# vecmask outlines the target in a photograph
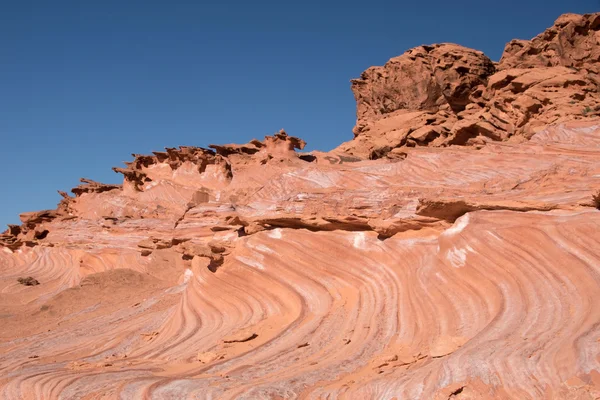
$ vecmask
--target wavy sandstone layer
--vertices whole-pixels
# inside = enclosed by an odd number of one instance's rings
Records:
[[[600,250],[600,119],[588,116],[544,127],[521,141],[481,141],[482,146],[411,146],[361,132],[351,144],[361,151],[297,153],[306,143],[283,132],[243,145],[215,145],[208,149],[187,146],[140,156],[115,171],[124,175],[123,185],[108,185],[85,179],[55,209],[21,214],[21,226],[11,226],[0,238],[0,399],[71,399],[132,398],[179,399],[594,399],[600,397]],[[405,99],[413,107],[450,107],[450,113],[469,111],[469,95],[450,72],[427,82],[427,68],[456,50],[442,44],[420,52],[426,97]],[[489,76],[492,65],[479,53],[470,51],[462,61],[476,72],[467,80],[476,85],[491,85],[499,79],[518,86],[519,78],[510,79],[513,62],[523,62],[531,48],[549,50],[539,39],[509,46],[502,63],[512,67]],[[589,32],[573,48],[580,49],[597,26],[595,16],[562,16],[546,43],[585,24]],[[567,50],[549,61],[555,69],[554,61],[579,59]],[[362,108],[365,118],[374,120],[375,111]],[[541,73],[537,64],[524,73]]]

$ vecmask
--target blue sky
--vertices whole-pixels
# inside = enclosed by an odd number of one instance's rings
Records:
[[[355,105],[348,81],[372,65],[378,65],[416,45],[450,41],[483,51],[497,61],[506,42],[513,38],[531,38],[547,27],[563,12],[600,12],[600,0],[411,1],[242,1],[238,0],[188,1],[20,1],[3,3],[0,42],[2,65],[0,69],[0,155],[3,166],[0,202],[0,232],[6,223],[17,223],[20,212],[53,208],[60,199],[55,190],[69,191],[83,177],[114,184],[122,179],[110,169],[135,154],[181,145],[205,146],[211,143],[247,142],[283,128],[307,141],[309,149],[328,150],[353,137],[351,131],[355,121]]]

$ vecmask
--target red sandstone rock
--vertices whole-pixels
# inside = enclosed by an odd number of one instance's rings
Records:
[[[600,13],[586,15],[566,14],[558,18],[553,26],[531,40],[513,40],[507,44],[499,64],[498,69],[519,68],[531,68],[561,66],[590,70],[596,74],[600,73]]]
[[[488,141],[520,140],[529,138],[549,124],[600,115],[600,69],[600,14],[585,15],[566,15],[559,18],[554,26],[530,41],[513,41],[508,44],[500,63],[496,66],[481,52],[450,44],[417,47],[388,61],[383,67],[370,67],[359,78],[351,81],[357,104],[357,122],[354,130],[355,138],[337,148],[337,152],[367,158],[381,158],[394,148],[409,146],[440,146],[482,144]]]
[[[135,158],[117,171],[124,175],[123,185],[107,185],[85,179],[55,209],[21,214],[22,226],[11,225],[0,237],[0,399],[97,398],[398,398],[446,399],[451,398],[586,399],[600,396],[600,312],[598,308],[600,249],[598,200],[600,187],[600,118],[576,113],[582,104],[595,104],[598,92],[591,69],[561,65],[519,65],[494,72],[492,63],[481,53],[448,44],[415,49],[382,67],[370,69],[353,86],[357,97],[360,128],[355,139],[330,153],[300,154],[306,143],[283,132],[243,145],[171,148]],[[586,32],[578,43],[590,43],[595,17],[566,16],[557,22],[559,32]],[[506,60],[526,60],[523,52],[515,51]],[[575,50],[560,54],[560,60],[576,59]],[[31,287],[18,283],[25,278],[40,283]],[[535,38],[535,48],[546,48]]]

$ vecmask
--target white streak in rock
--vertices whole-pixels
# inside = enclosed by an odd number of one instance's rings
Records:
[[[455,235],[463,231],[466,226],[468,225],[469,221],[469,214],[466,214],[456,220],[452,227],[448,228],[443,234],[445,236],[450,236]]]
[[[187,284],[194,275],[194,273],[190,270],[192,269],[186,269],[184,273],[184,277],[183,282]]]
[[[248,265],[248,266],[256,268],[260,270],[265,270],[265,267],[258,261],[247,257],[241,256],[235,256],[236,259],[244,264]]]
[[[452,248],[452,249],[448,251],[446,255],[446,259],[451,263],[453,267],[457,268],[461,268],[465,265],[467,253],[467,249],[462,249]]]
[[[356,232],[353,239],[353,244],[354,248],[361,249],[365,249],[366,245],[366,240],[365,242],[366,237],[365,232]]]
[[[277,239],[281,239],[282,237],[282,232],[280,228],[276,228],[268,232],[267,234],[270,238]]]

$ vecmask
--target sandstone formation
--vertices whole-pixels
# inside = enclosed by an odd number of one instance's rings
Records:
[[[584,68],[596,74],[600,73],[600,48],[598,43],[600,39],[600,14],[585,15],[565,14],[558,18],[553,26],[531,40],[513,40],[506,45],[500,64],[501,69],[516,68],[528,68],[562,66],[576,68]]]
[[[447,44],[418,47],[390,60],[382,67],[371,67],[351,83],[357,103],[357,122],[354,129],[355,139],[340,146],[337,151],[362,157],[381,158],[395,148],[409,146],[439,146],[481,144],[485,142],[528,139],[549,124],[593,117],[600,114],[600,14],[586,15],[564,15],[557,20],[554,26],[530,41],[514,40],[507,45],[500,62],[496,64],[480,52],[453,44]]]
[[[21,214],[22,225],[13,225],[0,236],[0,399],[182,399],[592,399],[600,397],[600,275],[600,117],[575,111],[598,98],[594,63],[598,15],[561,17],[553,28],[532,41],[509,44],[501,63],[493,64],[483,53],[448,44],[425,46],[367,71],[352,85],[357,99],[358,120],[355,139],[330,152],[298,153],[306,144],[283,131],[243,145],[169,148],[151,155],[136,155],[116,172],[123,175],[123,185],[108,185],[85,179],[53,209]],[[549,62],[528,61],[528,54],[539,51]]]

